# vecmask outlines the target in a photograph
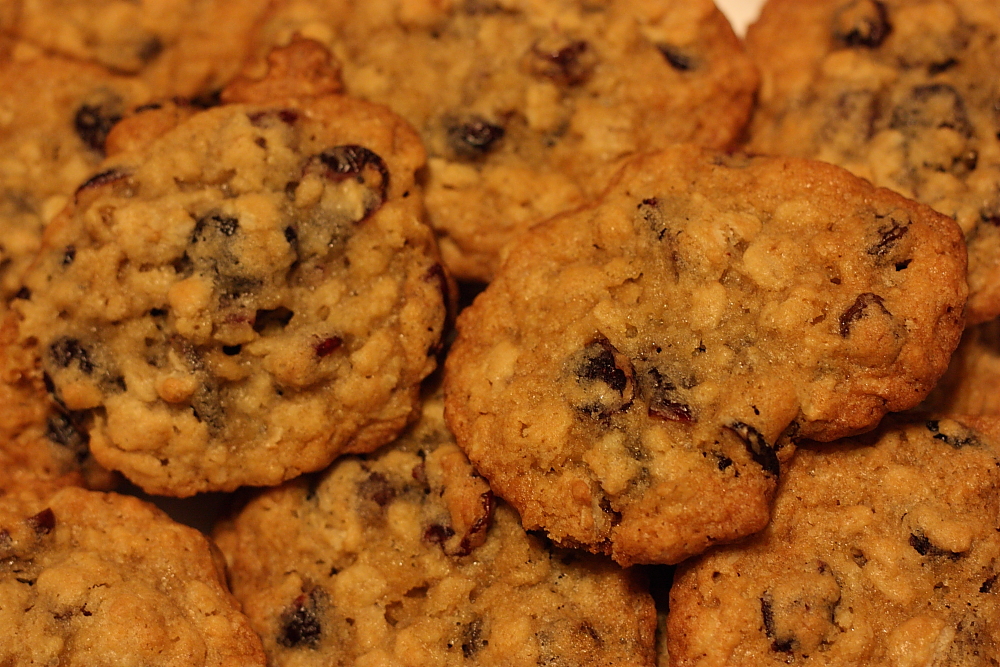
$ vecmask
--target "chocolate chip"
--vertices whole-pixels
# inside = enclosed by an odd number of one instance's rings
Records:
[[[505,131],[502,126],[491,123],[479,116],[474,116],[462,121],[455,121],[446,123],[446,132],[448,145],[457,157],[465,159],[475,159],[483,156],[497,147],[498,143],[505,135]]]
[[[54,513],[50,508],[46,508],[35,515],[27,519],[26,522],[38,536],[49,534],[55,528],[56,520]]]
[[[692,56],[683,52],[680,48],[670,44],[662,43],[656,45],[657,48],[673,69],[682,72],[686,72],[694,70],[696,66],[696,61]]]
[[[122,117],[120,100],[114,99],[101,104],[82,104],[77,110],[74,116],[74,129],[81,140],[93,150],[103,153],[105,141],[111,129]]]
[[[887,10],[884,4],[876,0],[856,0],[840,8],[835,14],[833,24],[833,33],[834,39],[849,47],[857,47],[876,48],[881,44],[891,31]]]
[[[751,457],[765,472],[776,477],[780,475],[780,465],[773,447],[767,443],[762,434],[753,427],[743,422],[735,421],[723,427],[737,435],[743,443]]]
[[[588,42],[581,40],[575,40],[566,42],[560,41],[555,47],[536,43],[531,50],[532,57],[531,66],[532,72],[537,76],[549,79],[558,85],[567,86],[576,86],[585,83],[589,77],[596,63],[596,56]]]
[[[91,361],[89,351],[82,345],[78,339],[69,337],[63,337],[52,343],[49,348],[50,356],[55,364],[61,368],[66,368],[72,363],[76,363],[82,373],[91,374],[94,370],[94,365]]]
[[[847,338],[850,334],[851,328],[854,322],[866,316],[867,309],[872,305],[876,305],[881,309],[884,314],[891,316],[891,313],[885,307],[883,298],[873,293],[868,292],[860,294],[852,305],[842,313],[839,319],[839,333],[843,338]]]
[[[318,644],[322,635],[321,608],[325,602],[325,593],[320,588],[315,588],[308,595],[304,594],[298,596],[282,614],[279,620],[280,625],[277,641],[282,647],[295,648],[303,646],[314,647]]]

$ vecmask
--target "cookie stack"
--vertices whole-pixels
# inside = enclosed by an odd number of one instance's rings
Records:
[[[1000,12],[990,0],[770,0],[743,44],[710,0],[409,0],[145,1],[15,0],[0,13],[0,190],[0,606],[0,664],[537,665],[992,664],[1000,659],[1000,422],[996,418],[1000,152],[995,75],[1000,69]],[[211,540],[134,496],[176,499]],[[230,508],[217,518],[202,493],[223,494]]]

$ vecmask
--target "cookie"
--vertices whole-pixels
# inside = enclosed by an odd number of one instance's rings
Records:
[[[266,0],[146,0],[139,2],[124,0],[20,0],[20,12],[13,12],[10,31],[15,38],[51,52],[101,65],[115,72],[142,76],[164,96],[179,95],[187,97],[218,92],[239,70],[250,48],[250,35],[267,6]]]
[[[599,203],[539,225],[514,246],[493,283],[459,316],[457,337],[446,362],[446,415],[460,445],[497,493],[515,505],[529,529],[544,528],[555,541],[610,553],[619,563],[676,562],[718,542],[732,540],[763,528],[782,459],[791,455],[796,438],[832,439],[873,428],[886,412],[912,407],[923,398],[943,371],[962,329],[965,262],[961,234],[952,220],[828,164],[793,159],[728,157],[687,145],[631,160]]]
[[[164,132],[164,108],[149,109],[153,131],[129,135],[154,137],[148,146],[114,155],[75,194],[73,203],[48,226],[40,259],[26,277],[27,295],[15,301],[21,347],[36,352],[58,404],[79,416],[95,457],[151,493],[180,496],[247,485],[270,485],[329,464],[341,452],[368,452],[394,438],[415,412],[421,380],[432,371],[445,317],[445,278],[413,175],[425,159],[418,137],[405,122],[381,107],[340,96],[329,95],[306,99],[275,99],[269,104],[228,104],[194,114]],[[128,120],[141,125],[144,113]]]
[[[800,449],[782,480],[771,524],[760,534],[738,545],[717,548],[678,567],[670,600],[667,643],[673,667],[700,665],[930,665],[991,664],[1000,659],[1000,614],[996,586],[1000,568],[1000,490],[1000,420],[955,418],[930,421],[888,421],[875,433],[826,446]]]
[[[142,82],[109,73],[102,68],[65,59],[29,53],[22,49],[17,58],[0,62],[0,88],[4,93],[0,100],[0,304],[5,304],[21,287],[20,278],[40,244],[42,227],[64,206],[77,186],[88,178],[104,157],[103,144],[109,130],[132,106],[148,102],[152,93]]]
[[[488,280],[496,270],[502,246],[531,224],[578,205],[604,187],[606,179],[594,176],[625,155],[685,140],[723,148],[734,141],[748,119],[757,77],[726,19],[710,1],[616,0],[531,0],[420,2],[404,0],[306,2],[290,0],[280,3],[262,30],[261,41],[282,43],[297,32],[328,42],[343,62],[347,92],[389,106],[416,126],[428,148],[427,203],[431,222],[439,235],[446,265],[460,279]]]
[[[930,205],[959,221],[969,247],[969,321],[976,324],[1000,315],[1000,123],[996,111],[998,64],[1000,60],[1000,12],[991,0],[771,0],[748,33],[746,46],[762,71],[762,87],[750,134],[749,150],[816,158],[838,164],[865,178]]]
[[[68,488],[49,496],[24,491],[0,496],[0,626],[0,661],[6,664],[122,665],[129,664],[185,666],[265,665],[260,641],[225,586],[224,572],[205,537],[193,529],[176,524],[159,511],[135,498]]]
[[[929,396],[918,408],[926,412],[974,415],[987,415],[1000,416],[1000,319],[967,328],[944,376]]]
[[[262,639],[271,665],[403,665],[654,665],[655,608],[638,575],[595,556],[552,549],[544,538],[524,532],[513,509],[495,498],[455,445],[444,425],[440,397],[425,404],[421,420],[399,441],[371,456],[342,459],[322,475],[265,491],[216,530],[215,537],[228,562],[233,589]]]

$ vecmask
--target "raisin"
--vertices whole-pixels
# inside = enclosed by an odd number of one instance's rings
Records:
[[[790,652],[792,649],[792,640],[787,638],[780,640],[776,638],[776,632],[772,604],[769,597],[765,596],[760,598],[761,608],[761,613],[765,631],[768,638],[772,639],[771,650],[778,652]]]
[[[600,338],[589,344],[585,350],[583,362],[577,370],[578,377],[584,380],[604,382],[613,390],[619,393],[624,392],[628,382],[627,373],[616,365],[615,351],[612,345],[605,338]]]
[[[386,477],[382,474],[377,472],[373,472],[362,482],[358,486],[358,492],[361,497],[366,498],[374,502],[381,507],[384,507],[395,498],[397,493]]]
[[[225,409],[222,404],[219,389],[214,384],[202,383],[196,390],[191,400],[191,407],[193,414],[197,420],[208,425],[211,433],[219,433],[225,425],[226,421]]]
[[[947,84],[939,83],[915,87],[907,98],[897,105],[893,111],[890,123],[892,128],[904,131],[925,128],[949,128],[966,137],[972,136],[972,127],[969,121],[963,99],[953,87]]]
[[[109,169],[93,176],[78,187],[74,194],[78,202],[79,200],[79,195],[86,190],[102,187],[106,185],[115,184],[126,186],[122,191],[122,194],[126,195],[130,194],[127,188],[129,177],[129,173],[118,169]]]
[[[495,149],[498,143],[506,135],[503,127],[489,122],[477,115],[466,120],[446,123],[446,132],[448,145],[457,157],[465,159],[477,159]]]
[[[481,546],[485,539],[485,534],[490,525],[495,504],[495,499],[492,491],[487,491],[480,495],[480,511],[474,523],[471,525],[459,544],[458,552],[454,555],[463,556],[469,555],[475,547]]]
[[[551,48],[536,43],[531,50],[532,55],[531,68],[535,75],[548,79],[559,85],[566,86],[577,86],[585,83],[590,76],[596,63],[596,57],[588,42],[581,40],[574,40],[567,43],[563,42]]]
[[[88,452],[89,434],[70,416],[60,412],[48,418],[46,425],[46,435],[47,439],[74,452],[78,461],[82,462],[86,457]]]
[[[449,527],[438,524],[432,524],[424,531],[423,540],[430,543],[443,546],[448,539],[454,535],[454,531]]]
[[[120,110],[121,100],[115,100],[100,104],[83,104],[79,107],[74,116],[74,129],[81,140],[93,150],[103,153],[105,141],[111,129],[122,117]]]
[[[958,430],[962,433],[954,434],[942,433],[940,430],[940,422],[936,420],[926,421],[926,428],[933,434],[933,438],[946,443],[954,449],[960,449],[967,446],[981,446],[980,442],[972,432],[958,425],[957,429],[954,427],[950,430]]]
[[[753,427],[743,422],[736,421],[726,425],[725,428],[738,436],[743,443],[751,457],[765,472],[776,477],[780,475],[780,465],[773,447],[767,443],[762,434]]]
[[[662,43],[655,46],[673,69],[682,72],[693,71],[696,67],[696,60],[690,55],[685,53],[677,47],[670,44]]]
[[[360,183],[368,185],[378,192],[380,200],[376,208],[386,199],[389,187],[390,176],[388,168],[382,158],[372,151],[362,146],[354,145],[344,145],[327,149],[314,158],[325,168],[323,172],[326,177],[336,182],[340,182],[349,178],[354,178]],[[367,210],[368,215],[376,209]]]
[[[985,580],[983,584],[980,586],[979,593],[988,593],[992,592],[993,587],[997,581],[998,575],[994,573],[994,575]]]
[[[341,347],[343,342],[341,338],[334,336],[320,340],[313,345],[316,356],[322,358],[328,356]]]
[[[75,338],[64,337],[57,340],[49,346],[50,355],[54,363],[61,368],[66,368],[75,361],[80,371],[86,374],[91,374],[94,370],[94,365],[91,360],[88,350],[80,344],[79,340]]]
[[[888,15],[885,5],[877,0],[856,0],[840,8],[834,17],[833,30],[834,39],[849,47],[859,47],[876,48],[881,44],[891,31],[891,26],[888,20]]]
[[[732,459],[724,455],[717,453],[713,455],[717,458],[717,466],[720,471],[724,471],[733,465]]]
[[[239,230],[239,222],[237,218],[225,215],[217,211],[214,211],[198,219],[192,233],[191,243],[195,243],[208,240],[209,233],[214,232],[218,233],[225,237],[231,237]]]
[[[910,546],[922,556],[939,557],[946,557],[953,561],[959,560],[963,555],[962,553],[949,551],[941,548],[935,545],[924,535],[918,532],[911,535],[909,539]]]
[[[49,534],[55,527],[56,519],[54,513],[50,508],[46,508],[35,515],[27,519],[26,522],[38,536]]]
[[[299,595],[282,614],[279,621],[280,625],[277,641],[280,645],[290,648],[294,648],[302,646],[315,647],[318,643],[322,634],[322,627],[320,615],[325,596],[322,589],[316,588],[308,594]]]
[[[648,415],[659,419],[684,423],[690,423],[694,421],[693,409],[685,403],[677,399],[676,393],[676,386],[656,368],[651,368],[646,375],[646,385],[645,390],[649,398]]]
[[[900,225],[898,221],[892,220],[891,225],[880,227],[878,231],[879,237],[879,241],[867,249],[868,254],[878,257],[882,257],[890,251],[896,243],[908,233],[909,229],[909,225]]]
[[[467,659],[471,658],[479,652],[483,648],[487,646],[489,642],[484,636],[484,625],[482,619],[478,618],[467,624],[463,632],[463,640],[461,645],[463,656]]]
[[[843,338],[847,338],[850,334],[851,327],[854,322],[865,316],[868,308],[874,304],[878,306],[885,314],[891,316],[891,313],[885,308],[883,298],[873,293],[868,292],[860,294],[852,305],[842,313],[839,319],[839,333]]]

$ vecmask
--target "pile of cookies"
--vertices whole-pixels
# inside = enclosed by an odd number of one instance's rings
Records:
[[[996,665],[1000,656],[1000,149],[1000,9],[993,0],[769,0],[743,43],[711,0],[13,0],[0,6],[0,624],[0,664],[325,665]],[[137,496],[183,500],[211,536],[184,525]],[[220,516],[202,507],[209,491],[228,505]]]

